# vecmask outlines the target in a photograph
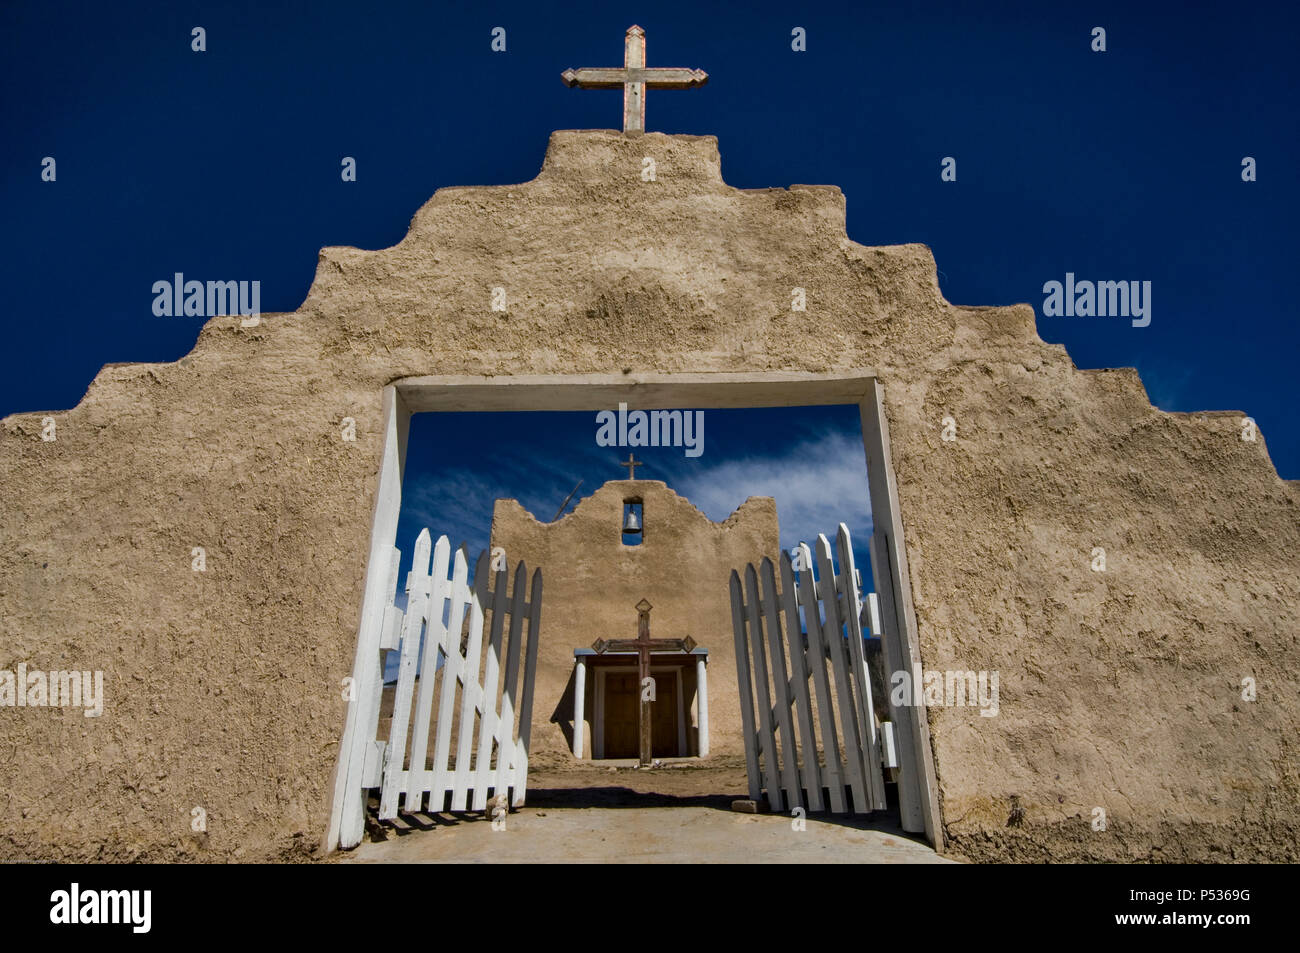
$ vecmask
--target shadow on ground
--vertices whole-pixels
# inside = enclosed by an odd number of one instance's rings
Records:
[[[655,791],[640,791],[625,786],[603,785],[591,787],[533,787],[528,790],[526,810],[544,817],[547,811],[563,812],[595,809],[632,810],[697,808],[737,815],[733,804],[746,798],[732,794],[673,794]],[[377,819],[378,801],[372,798],[366,825],[370,842],[382,842],[414,833],[492,821],[492,811],[428,812],[404,813],[391,822]],[[878,832],[926,846],[923,835],[903,831],[898,813],[895,787],[888,785],[890,809],[866,814],[835,814],[827,812],[806,812],[803,816],[809,821],[853,830]],[[758,816],[772,816],[765,802],[760,802]],[[511,809],[506,818],[518,815],[518,810]]]

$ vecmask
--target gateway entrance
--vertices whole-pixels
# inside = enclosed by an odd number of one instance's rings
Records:
[[[800,407],[845,404],[857,407],[866,454],[865,483],[870,484],[875,532],[871,539],[875,585],[892,589],[882,634],[900,647],[896,657],[911,657],[913,621],[888,460],[879,385],[869,372],[825,375],[771,374],[614,375],[494,378],[421,378],[399,381],[387,390],[388,433],[380,476],[358,656],[378,656],[391,603],[391,557],[402,493],[401,481],[410,415],[417,411],[568,410],[599,411],[625,404],[634,408]],[[670,654],[651,650],[650,673],[657,701],[648,720],[637,719],[639,761],[641,731],[649,730],[649,758],[725,757],[718,744],[734,742],[744,752],[734,689],[708,696],[709,683],[735,668],[729,636],[731,616],[696,631],[690,598],[659,599],[659,610],[680,615],[656,624],[654,637],[693,638],[695,647],[677,646]],[[540,674],[533,679],[534,698],[546,698],[535,714],[527,754],[531,766],[542,735],[552,739],[544,764],[555,764],[554,740],[560,739],[562,757],[589,759],[629,752],[632,701],[629,674],[640,676],[641,657],[611,646],[582,658],[575,650],[592,644],[548,623],[538,646],[538,670],[567,673],[555,691],[538,692]],[[607,515],[597,492],[559,522],[619,543],[626,523],[625,500],[641,500],[636,519],[646,530],[639,544],[619,549],[613,583],[630,585],[639,578],[636,559],[654,559],[655,545],[670,545],[673,521],[664,519],[654,493],[671,502],[672,490],[638,472],[634,481],[614,481]],[[901,714],[906,724],[896,724],[901,810],[905,829],[933,831],[933,787],[922,713],[913,708]],[[364,824],[365,785],[373,780],[374,742],[351,708],[343,744],[336,810],[340,846],[359,841]],[[682,585],[689,588],[711,564],[686,546],[675,549],[682,564]],[[514,505],[521,527],[533,526],[534,546],[548,528],[511,501],[499,501],[492,534]],[[487,774],[500,777],[501,765],[491,758],[508,740],[489,731]],[[598,605],[627,605],[604,583],[586,594]],[[570,597],[557,601],[547,578],[547,618],[557,618]],[[725,574],[761,557],[718,561]],[[409,756],[404,767],[406,790],[421,769]],[[626,622],[598,627],[607,637],[624,637]],[[748,507],[762,505],[750,500],[726,521],[731,527]],[[473,788],[462,801],[472,808],[481,794]],[[485,680],[470,691],[488,695]],[[497,790],[489,785],[480,796],[489,800]],[[432,787],[424,804],[437,808]],[[547,560],[563,559],[568,551],[548,554]],[[413,682],[413,712],[421,703]],[[713,657],[725,649],[725,665]],[[476,753],[471,772],[481,770]],[[480,742],[481,726],[470,734]],[[510,553],[511,567],[522,556]]]

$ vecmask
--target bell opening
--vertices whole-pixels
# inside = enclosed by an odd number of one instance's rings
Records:
[[[625,545],[639,545],[644,537],[643,505],[640,500],[625,500],[622,530],[622,540]]]

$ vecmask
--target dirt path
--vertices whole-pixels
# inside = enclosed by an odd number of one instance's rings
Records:
[[[894,811],[865,817],[813,815],[800,824],[787,815],[737,813],[730,808],[733,800],[748,797],[743,760],[698,766],[685,763],[641,770],[630,767],[544,765],[530,772],[527,806],[506,816],[496,827],[484,814],[417,815],[393,825],[371,824],[366,843],[339,858],[344,863],[405,863],[428,862],[497,863],[573,862],[585,863],[924,863],[945,862],[926,843],[902,832]]]

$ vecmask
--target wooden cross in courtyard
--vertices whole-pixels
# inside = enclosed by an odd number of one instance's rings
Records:
[[[652,605],[643,598],[636,606],[638,613],[638,634],[636,639],[597,640],[592,647],[599,656],[607,651],[636,651],[638,655],[639,683],[641,694],[639,713],[639,762],[642,767],[648,767],[651,763],[651,698],[653,682],[650,672],[651,655],[654,650],[675,650],[690,653],[697,645],[689,635],[683,639],[650,639],[649,615]]]
[[[686,89],[703,86],[709,78],[704,70],[680,68],[646,68],[645,63],[645,31],[634,25],[625,32],[625,64],[623,68],[596,68],[566,69],[561,76],[567,87],[592,88],[622,88],[624,92],[623,133],[630,135],[639,135],[645,131],[645,90],[649,88],[664,89]]]
[[[635,480],[635,468],[638,466],[643,466],[644,462],[635,460],[634,454],[630,453],[627,461],[622,462],[618,465],[629,468],[629,480]]]

